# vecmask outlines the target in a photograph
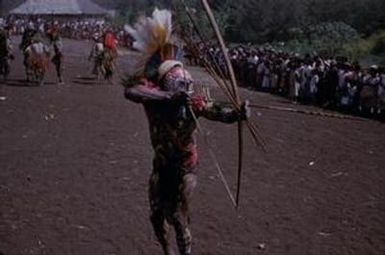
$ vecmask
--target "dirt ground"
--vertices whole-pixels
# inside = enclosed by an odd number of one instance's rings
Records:
[[[151,168],[152,153],[146,119],[142,107],[123,99],[123,89],[116,76],[115,85],[90,79],[91,65],[87,60],[91,43],[65,40],[65,85],[57,85],[52,66],[44,86],[25,84],[21,55],[17,52],[9,82],[0,86],[0,254],[5,255],[144,255],[161,254],[149,221],[149,208],[147,198],[147,183]],[[246,139],[240,209],[233,209],[203,140],[199,136],[199,150],[200,154],[199,179],[192,210],[193,254],[212,255],[248,254],[323,255],[328,254],[385,255],[385,125],[377,121],[361,119],[356,120],[330,118],[259,109],[253,109],[252,119],[257,123],[267,145],[266,154],[255,148],[251,139]],[[201,120],[204,130],[234,192],[236,187],[237,144],[236,125],[227,125]],[[309,106],[292,105],[285,99],[267,94],[242,89],[242,97],[260,104],[320,110]],[[120,74],[131,69],[136,54],[128,53],[118,59]],[[209,78],[199,69],[191,68],[198,84],[210,82]],[[213,93],[218,100],[222,98],[221,92],[213,88]]]

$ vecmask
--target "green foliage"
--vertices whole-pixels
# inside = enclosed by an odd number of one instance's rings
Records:
[[[373,54],[381,54],[385,53],[385,31],[381,31],[383,32],[377,34],[371,37],[374,37],[374,46],[371,52]]]
[[[197,3],[197,1],[186,0],[184,5],[180,2],[175,5],[176,10],[174,13],[174,23],[179,34],[180,34],[184,37],[190,38],[196,36],[194,25],[191,21],[189,15],[190,15],[194,22],[201,35],[206,37],[211,35],[209,28],[209,23],[207,19],[202,10]]]
[[[342,51],[344,55],[353,60],[357,60],[364,56],[368,55],[373,47],[373,41],[369,40],[360,39],[356,41],[355,42],[344,45]]]
[[[310,46],[311,45],[315,48],[317,52],[324,52],[329,55],[335,55],[340,52],[343,46],[348,43],[356,40],[359,38],[358,34],[356,30],[350,26],[344,23],[340,22],[333,22],[329,23],[322,23],[314,26],[310,26],[307,32]]]
[[[304,41],[296,40],[298,39],[294,39],[287,42],[281,47],[277,48],[282,51],[287,52],[298,53],[302,55],[308,54],[315,55],[317,54],[317,50],[311,45],[308,43]]]
[[[354,42],[358,40],[359,36],[356,30],[347,24],[340,22],[330,22],[322,23],[301,28],[292,28],[288,31],[289,37],[294,38],[286,42],[283,50],[301,53],[302,54],[312,54],[335,55],[344,52],[344,48],[346,44]]]
[[[385,49],[384,36],[377,35],[371,36],[378,31],[385,30],[385,0],[267,0],[241,0],[237,1],[225,0],[209,0],[223,34],[228,42],[237,43],[247,43],[262,44],[268,42],[285,42],[281,48],[303,53],[322,52],[330,54],[338,54],[343,53],[356,58],[364,54],[380,54]],[[155,7],[172,9],[175,16],[174,20],[178,33],[183,33],[187,36],[192,36],[194,32],[190,21],[181,7],[181,0],[92,0],[106,8],[118,10],[117,16],[114,20],[115,24],[133,23],[140,14],[150,14]],[[184,0],[190,9],[200,31],[208,41],[213,37],[212,30],[199,0]],[[9,10],[20,4],[24,0],[2,0],[2,11]]]
[[[174,16],[175,24],[179,33],[188,38],[193,38],[194,40],[198,40],[196,32],[192,23],[187,13],[188,10],[199,32],[204,38],[206,40],[212,40],[214,36],[213,30],[205,12],[204,11],[199,1],[186,0],[184,5],[180,2],[174,5],[175,9]],[[218,5],[214,5],[213,11],[217,22],[222,34],[225,34],[225,32],[228,27],[229,9],[229,5],[226,4],[226,0],[222,2],[218,2]]]
[[[232,4],[232,8],[229,19],[230,28],[227,32],[227,38],[232,41],[241,42],[246,42],[251,41],[255,42],[278,41],[287,41],[298,38],[293,36],[292,32],[293,28],[298,28],[304,31],[310,26],[315,26],[321,23],[344,23],[357,30],[359,34],[369,35],[378,29],[385,28],[385,1],[381,0],[276,0],[272,1],[260,0],[242,0]]]
[[[354,60],[357,60],[363,57],[371,54],[378,55],[385,54],[385,30],[383,30],[369,37],[364,39],[360,39],[350,43],[345,44],[342,51],[345,55]]]
[[[116,17],[111,21],[117,25],[119,25],[130,24],[134,22],[137,16],[137,14],[134,10],[128,9],[122,9],[124,10],[120,10]]]

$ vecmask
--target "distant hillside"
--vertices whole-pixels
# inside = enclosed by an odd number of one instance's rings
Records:
[[[119,7],[122,3],[128,1],[126,0],[91,0],[94,2],[107,9],[115,9]]]
[[[0,15],[4,15],[5,14],[9,11],[16,7],[26,1],[24,0],[0,0]],[[93,0],[94,2],[107,9],[114,9],[118,7],[122,2],[126,2],[122,0],[118,0],[112,1],[114,0]]]
[[[25,1],[23,0],[0,0],[0,14],[4,15],[5,14],[10,10],[16,7]]]

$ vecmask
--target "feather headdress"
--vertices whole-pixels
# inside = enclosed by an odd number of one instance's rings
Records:
[[[172,13],[168,10],[159,10],[156,8],[153,12],[151,17],[140,17],[136,24],[132,27],[128,25],[125,26],[125,30],[135,39],[133,46],[136,50],[142,53],[142,55],[137,63],[135,75],[144,76],[148,78],[152,78],[158,75],[158,67],[165,61],[170,60],[175,61],[181,64],[179,61],[182,57],[178,47],[175,45],[176,41],[175,37],[173,36],[172,23]]]

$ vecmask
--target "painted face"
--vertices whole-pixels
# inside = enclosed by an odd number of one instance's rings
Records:
[[[193,85],[193,80],[189,72],[182,67],[180,66],[176,66],[169,71],[164,78],[164,89],[168,91],[177,92],[184,92],[188,94],[192,94],[194,92]]]

